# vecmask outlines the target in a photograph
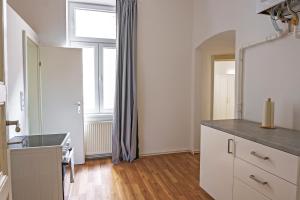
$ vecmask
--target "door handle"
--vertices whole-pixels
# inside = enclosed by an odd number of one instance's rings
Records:
[[[16,126],[15,129],[16,132],[20,132],[21,131],[20,127],[19,120],[14,120],[16,121],[6,121],[6,126],[12,126],[10,125]]]
[[[79,115],[81,112],[81,102],[79,101],[77,102],[73,105],[77,106],[77,111]]]
[[[231,143],[232,143],[235,141],[232,139],[228,139],[228,143],[227,146],[228,144],[227,149],[228,154],[233,154],[233,150],[232,152],[230,146],[231,148]]]
[[[74,104],[76,106],[81,106],[81,102],[79,101]]]

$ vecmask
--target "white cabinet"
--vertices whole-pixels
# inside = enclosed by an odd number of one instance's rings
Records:
[[[12,189],[12,200],[63,200],[62,170],[62,152],[61,147],[57,146],[51,146],[49,147],[44,147],[40,148],[38,147],[19,149],[10,149],[8,154],[9,164],[10,162],[9,171],[11,175]]]
[[[201,129],[201,147],[200,186],[214,198],[217,200],[232,200],[233,174],[234,157],[233,154],[233,146],[234,136],[208,127],[202,126]]]
[[[234,194],[233,199],[236,200],[269,200],[268,198],[259,193],[258,192],[239,180],[240,179],[234,179]]]
[[[200,186],[216,200],[300,200],[300,180],[299,176],[300,170],[300,161],[299,157],[270,147],[211,128],[205,126],[201,126],[201,145],[200,168]]]
[[[252,165],[247,162],[240,159],[235,159],[234,172],[234,176],[252,188],[270,199],[275,200],[296,200],[297,192],[297,186],[284,180],[284,179],[278,177],[257,167]],[[238,200],[240,199],[235,199]]]
[[[298,174],[298,157],[294,155],[272,148],[238,137],[235,137],[236,153],[236,157],[240,159],[245,160],[258,167],[263,169],[284,179],[294,184],[297,184]]]

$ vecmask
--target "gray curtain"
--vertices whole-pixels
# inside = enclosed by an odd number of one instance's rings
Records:
[[[136,54],[137,38],[137,0],[117,0],[117,36],[118,34],[117,43],[117,74],[116,89],[115,104],[113,125],[112,144],[112,160],[115,164],[121,161],[127,161],[131,162],[137,158],[138,158],[138,128],[137,105],[137,92],[136,63],[137,58]]]

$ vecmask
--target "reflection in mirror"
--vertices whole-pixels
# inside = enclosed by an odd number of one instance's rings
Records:
[[[41,133],[41,128],[40,95],[40,81],[39,58],[39,49],[37,44],[30,39],[31,38],[26,37],[26,85],[26,91],[25,89],[26,93],[27,91],[26,98],[27,122],[29,135],[30,134],[34,134]]]

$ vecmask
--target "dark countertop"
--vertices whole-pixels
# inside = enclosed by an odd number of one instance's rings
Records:
[[[63,144],[65,140],[68,136],[68,133],[63,133],[59,134],[55,134],[37,135],[17,136],[16,136],[12,138],[8,141],[8,148],[11,149],[20,149],[27,148],[40,147],[59,146],[63,145]]]
[[[202,121],[201,124],[202,125],[216,129],[233,135],[259,143],[288,153],[298,156],[300,156],[300,131],[282,128],[270,129],[266,129],[260,128],[260,124],[258,123],[245,120],[213,120],[209,121]]]

